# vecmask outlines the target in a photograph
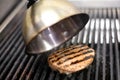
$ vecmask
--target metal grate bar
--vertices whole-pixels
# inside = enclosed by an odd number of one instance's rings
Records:
[[[4,54],[1,55],[0,65],[1,63],[4,63],[5,59],[7,59],[7,57],[9,57],[12,56],[13,51],[15,51],[15,48],[11,50],[12,47],[15,45],[14,43],[15,43],[15,41],[17,41],[19,37],[20,38],[20,34],[22,33],[18,32],[18,35],[16,35],[16,37],[14,39],[11,43],[7,43],[8,45],[5,46],[8,46],[7,48],[5,48],[6,50],[5,50]],[[9,50],[9,54],[7,54]],[[17,34],[17,33],[16,33]],[[10,45],[9,44],[10,44]],[[9,46],[8,45],[9,45]],[[2,53],[2,52],[1,52]],[[9,56],[8,56],[9,55]],[[5,58],[6,57],[6,58]],[[3,60],[4,60],[4,61]]]
[[[18,15],[17,15],[13,18],[12,22],[11,20],[7,26],[5,27],[8,27],[4,29],[2,33],[1,31],[1,34],[2,38],[0,38],[0,41],[2,41],[0,44],[0,48],[3,47],[3,46],[7,40],[8,39],[12,37],[10,36],[15,35],[13,33],[18,29],[16,28],[20,28],[21,27],[17,27],[21,24],[22,19],[21,15],[24,15],[22,14]],[[24,12],[22,11],[20,12],[18,13],[20,13]],[[14,25],[14,26],[13,27],[13,25]],[[19,31],[18,30],[18,32],[19,32]],[[4,32],[4,33],[3,34],[3,32]],[[8,34],[9,34],[9,35],[8,36]]]
[[[60,74],[58,72],[55,77],[55,80],[60,80]]]
[[[28,77],[26,75],[30,69],[36,57],[35,56],[31,56],[25,68],[20,77],[20,80],[26,79]]]
[[[108,16],[110,19],[109,21],[110,25],[109,38],[110,47],[109,45],[110,55],[110,64],[111,62],[110,67],[110,80],[114,80],[113,67],[114,69],[113,64],[114,66],[113,59],[113,50],[112,37],[112,33],[111,22],[111,16],[112,18],[111,13],[112,13],[110,9],[108,9],[107,14],[108,12]]]
[[[18,43],[14,45],[14,47],[10,52],[5,58],[3,57],[1,57],[1,61],[2,61],[0,69],[1,69],[1,73],[3,69],[9,61],[13,55],[12,53],[16,51],[17,50],[17,46],[22,42],[22,38],[18,40],[20,41]]]
[[[25,55],[24,53],[24,49],[20,54],[21,54],[18,58],[14,64],[12,68],[8,74],[6,78],[6,80],[12,79],[13,75],[16,71],[20,63]]]
[[[92,75],[89,76],[93,79],[96,79],[97,80],[97,78],[99,80],[100,78],[101,75],[98,75],[98,74],[100,70],[99,66],[100,64],[100,57],[101,59],[100,55],[101,51],[100,52],[101,43],[100,45],[101,39],[100,40],[101,36],[101,23],[102,13],[102,9],[96,9],[94,13],[95,14],[99,14],[95,16],[97,17],[94,18],[94,26],[92,32],[91,30],[92,33],[91,34],[92,38],[91,36],[91,42],[90,40],[91,44],[90,46],[95,49],[96,49],[96,54],[95,61],[92,63],[97,65],[93,66],[92,67],[92,71],[90,71],[90,72],[89,75],[91,72],[96,72]],[[97,46],[95,43],[95,39],[99,40],[97,42]],[[99,21],[98,19],[99,17]],[[94,70],[95,67],[95,71]],[[89,78],[87,79],[89,80]],[[92,30],[92,27],[91,28]],[[99,37],[96,37],[97,36]],[[96,47],[95,48],[95,46],[96,46]],[[95,77],[96,78],[94,78],[94,77]],[[99,78],[98,78],[98,77],[99,77]]]
[[[118,42],[120,42],[120,36],[119,38],[120,32],[120,26],[119,28],[120,24],[120,11],[117,7],[116,12],[116,13],[118,20],[117,22],[116,20],[116,25],[118,34],[118,38],[117,36],[118,39]]]
[[[91,20],[93,17],[93,11],[91,10],[88,11],[90,18],[90,19],[88,23],[88,29],[86,29],[87,33],[86,41],[86,45],[90,44],[89,43],[89,38],[91,27],[90,29],[91,24]],[[89,12],[90,12],[90,13],[89,14]],[[88,30],[88,31],[87,32],[87,30]]]
[[[12,56],[13,54],[12,53],[16,51],[17,46],[22,42],[22,38],[18,40],[20,41],[18,43],[14,45],[14,47],[10,52],[8,55],[10,56],[6,56],[6,58],[1,57],[1,61],[3,59],[4,60],[1,65],[1,70],[3,68]],[[18,36],[19,36],[19,35],[18,34]]]
[[[47,66],[44,66],[43,71],[41,75],[39,75],[39,80],[45,80],[47,77],[48,70]]]
[[[115,57],[115,61],[116,69],[115,67],[117,75],[115,76],[117,76],[117,80],[120,80],[120,67],[119,58],[119,54],[120,54],[118,49],[119,45],[118,47],[118,41],[117,32],[116,23],[115,19],[117,18],[117,10],[115,9],[112,10],[113,15],[114,25],[114,32],[115,40],[115,44],[114,49],[115,47],[115,54],[116,52]],[[119,35],[118,34],[118,36],[119,36]]]
[[[43,67],[39,66],[36,73],[35,74],[34,78],[32,79],[34,80],[38,80],[40,74],[41,74]]]
[[[27,79],[28,80],[33,79],[33,77],[36,71],[36,68],[38,68],[38,65],[41,58],[41,55],[38,55],[33,64],[28,74]]]
[[[11,38],[11,36],[13,36],[13,34],[18,28],[17,27],[15,27],[9,32],[9,35],[6,35],[6,37],[1,39],[0,48],[2,48],[3,44],[5,44],[6,41],[10,38]],[[17,26],[17,25],[16,25]],[[19,28],[20,28],[20,27]]]
[[[51,71],[49,76],[48,79],[49,80],[53,80],[55,76],[54,71]]]
[[[97,53],[95,58],[96,60],[96,67],[95,71],[96,69],[95,74],[95,80],[99,80],[99,76],[101,75],[98,75],[98,74],[100,70],[99,68],[100,64],[100,50],[101,44],[100,46],[101,39],[100,38],[101,34],[101,30],[99,25],[98,36],[98,40],[96,52]]]
[[[28,55],[24,55],[26,56],[23,58],[23,60],[19,66],[12,79],[13,80],[17,80],[20,76],[22,73],[22,72],[24,69],[30,57]]]
[[[7,55],[8,51],[12,48],[13,48],[14,44],[18,39],[20,36],[21,32],[18,32],[18,35],[17,33],[17,31],[15,36],[16,36],[14,39],[12,38],[11,37],[12,41],[8,41],[3,47],[0,52],[2,52],[0,53],[4,52],[4,54],[1,54],[1,58],[0,63],[1,65],[1,61],[2,63],[4,59]],[[18,31],[19,31],[19,30],[18,29]],[[5,46],[5,47],[4,48],[4,46]]]
[[[119,22],[119,26],[120,24],[120,9],[118,7],[117,10]],[[120,32],[120,27],[119,30]],[[120,42],[120,41],[119,40],[119,42]]]
[[[47,70],[45,69],[44,68],[42,75],[41,73],[41,78],[40,76],[39,80],[45,80],[46,74],[47,74]]]
[[[94,48],[95,42],[95,37],[96,25],[96,19],[97,15],[95,14],[99,11],[95,10],[94,11],[94,15],[95,13],[94,17],[95,23],[94,21],[94,26],[93,31],[90,32],[92,32],[91,36],[92,34],[91,41],[92,39],[90,47],[93,48]],[[89,80],[91,77],[91,73],[90,75],[92,67],[91,65],[89,69],[88,68],[87,76],[87,80]]]
[[[40,65],[44,65],[43,70],[41,75],[39,75],[38,79],[41,80],[48,80],[49,78],[50,72],[51,74],[53,70],[50,70],[48,66],[47,67],[48,63],[47,65],[47,59],[46,59],[49,53],[47,53],[45,57],[42,61],[42,64]],[[50,52],[52,52],[51,50]],[[42,56],[44,56],[43,54]]]
[[[107,51],[106,53],[106,46],[107,48],[106,43],[106,26],[105,19],[106,15],[105,14],[104,20],[104,24],[103,29],[104,27],[103,31],[104,29],[103,33],[103,37],[100,38],[103,38],[103,44],[102,49],[103,47],[102,51],[103,61],[103,67],[102,65],[103,69],[102,68],[103,75],[102,80],[106,80],[106,55]],[[104,11],[105,13],[105,10],[102,10],[102,16]]]
[[[38,80],[40,74],[41,74],[43,67],[39,65],[39,66],[36,71],[37,71],[35,74],[34,78],[32,79],[34,80]]]
[[[15,29],[15,32],[13,33],[14,34],[9,36],[8,38],[7,38],[1,42],[0,47],[1,47],[1,50],[0,50],[0,55],[2,55],[2,52],[6,50],[6,48],[10,49],[10,47],[8,48],[8,44],[9,44],[9,47],[11,45],[12,47],[13,43],[11,43],[15,37],[15,39],[18,34],[15,33],[19,33],[20,34],[21,32],[20,32],[20,27],[18,27],[18,29]],[[10,37],[10,38],[9,37]],[[8,39],[9,38],[9,39]]]
[[[44,67],[46,66],[47,62],[47,60],[45,60],[45,56],[44,58],[42,54],[41,57],[41,58],[39,66],[36,71],[38,72],[35,73],[35,77],[34,75],[33,80],[37,80],[41,77],[40,76],[45,68]]]
[[[22,49],[23,47],[23,43],[19,45],[19,49],[17,50],[15,55],[12,55],[14,56],[10,59],[8,64],[6,65],[4,66],[6,66],[5,69],[1,69],[3,70],[1,76],[0,77],[2,77],[4,79],[10,70],[11,68],[14,64],[14,63],[19,55],[19,53]],[[3,66],[2,64],[1,68]],[[18,46],[18,45],[17,44],[17,46]]]

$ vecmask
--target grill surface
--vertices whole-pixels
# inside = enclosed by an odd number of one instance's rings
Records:
[[[47,62],[47,58],[48,54],[49,54],[54,51],[54,50],[42,55],[29,55],[25,53],[25,47],[22,35],[21,28],[22,21],[21,16],[16,17],[9,23],[7,27],[0,35],[1,35],[0,40],[0,80],[5,80],[3,79],[10,80],[18,79],[23,80],[23,79],[32,80],[71,80],[120,80],[120,8],[110,8],[108,9],[81,9],[81,11],[82,11],[89,14],[90,18],[89,22],[88,23],[84,29],[77,35],[67,42],[59,47],[59,48],[68,46],[72,44],[79,44],[83,43],[86,44],[95,49],[96,53],[95,59],[93,63],[87,68],[81,71],[72,74],[67,76],[63,74],[60,74],[50,69]]]

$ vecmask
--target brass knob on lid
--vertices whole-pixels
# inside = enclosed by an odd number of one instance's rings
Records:
[[[72,5],[68,2],[64,0],[41,0],[39,1],[38,1],[28,8],[25,15],[24,21],[23,34],[26,45],[26,49],[28,53],[38,54],[43,53],[52,49],[60,45],[65,42],[71,38],[76,34],[84,27],[87,22],[89,18],[88,14],[82,13],[78,10]]]

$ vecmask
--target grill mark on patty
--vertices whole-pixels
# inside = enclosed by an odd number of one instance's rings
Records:
[[[67,58],[62,62],[58,62],[57,65],[60,65],[67,61],[77,57],[80,56],[85,55],[85,54],[93,52],[93,50],[90,50],[86,52],[81,53],[83,54],[78,55],[68,58]]]
[[[67,54],[63,54],[63,55],[51,61],[54,62],[55,62],[59,60],[64,57],[74,54],[77,54],[82,51],[89,49],[90,48],[85,48],[81,49],[75,52],[71,52]]]
[[[67,51],[68,52],[72,49],[70,48],[68,49],[66,49],[62,51],[61,50],[50,55],[53,55],[48,58],[51,59],[55,57],[56,57],[60,56],[58,55]]]
[[[49,60],[59,56],[59,55],[56,54],[58,53],[54,53],[54,55],[49,58]],[[60,55],[62,53],[69,52],[71,50],[68,50],[64,51],[62,52],[61,50]]]
[[[57,54],[52,56],[48,59],[51,59],[60,55],[63,55],[60,53],[66,53],[70,51],[71,50],[78,49],[76,48],[87,47],[85,45],[73,46],[75,45],[68,47],[58,51],[52,54]],[[62,52],[62,50],[63,50],[63,51]]]
[[[52,54],[53,56],[50,57],[51,59],[60,55],[61,53],[69,52],[72,48],[64,49],[63,51],[61,50],[59,52],[56,52]],[[53,54],[55,54],[54,56]]]
[[[77,64],[81,62],[85,61],[91,58],[94,58],[94,56],[92,55],[88,56],[87,56],[82,60],[76,60],[76,61],[71,63],[70,65]]]
[[[73,46],[75,47],[68,47],[68,49],[66,51],[65,49],[61,52],[60,53],[64,52],[65,53],[71,50],[78,48],[78,46]],[[80,46],[79,48],[83,47],[84,46]]]

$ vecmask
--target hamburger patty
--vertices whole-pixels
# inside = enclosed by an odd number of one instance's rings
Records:
[[[89,46],[83,45],[73,45],[66,48],[63,48],[49,55],[48,60],[49,65],[53,70],[57,70],[61,73],[69,74],[83,69],[90,65],[93,61],[95,55],[95,51],[91,48],[87,47]]]

